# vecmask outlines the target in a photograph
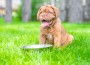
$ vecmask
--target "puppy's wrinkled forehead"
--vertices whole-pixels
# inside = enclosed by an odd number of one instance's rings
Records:
[[[53,12],[54,12],[54,11],[51,6],[43,6],[39,9],[43,12],[50,12],[48,11]]]

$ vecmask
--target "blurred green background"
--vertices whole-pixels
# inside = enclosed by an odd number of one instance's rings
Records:
[[[53,5],[57,7],[58,8],[59,8],[60,13],[59,17],[63,23],[64,22],[76,23],[89,22],[90,20],[90,5],[89,7],[90,3],[90,0],[27,0],[29,1],[23,0],[7,0],[9,1],[5,0],[0,0],[0,18],[4,18],[6,22],[9,21],[9,22],[15,20],[23,21],[26,22],[33,21],[37,21],[37,13],[40,7],[44,5]]]

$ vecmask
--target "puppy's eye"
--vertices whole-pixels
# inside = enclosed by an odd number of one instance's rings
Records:
[[[40,15],[42,12],[43,11],[40,11]]]
[[[53,13],[49,11],[48,11],[48,13]]]

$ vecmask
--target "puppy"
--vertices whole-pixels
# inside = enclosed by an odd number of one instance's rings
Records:
[[[55,48],[56,47],[65,46],[71,42],[72,42],[73,38],[74,39],[72,35],[67,33],[63,26],[62,27],[61,20],[59,18],[59,9],[54,6],[50,5],[45,5],[47,6],[41,6],[37,14],[37,19],[41,21],[40,36],[40,44],[53,44]]]

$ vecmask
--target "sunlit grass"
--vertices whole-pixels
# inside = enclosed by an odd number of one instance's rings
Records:
[[[26,51],[21,49],[20,47],[24,45],[37,44],[39,43],[39,37],[40,31],[39,33],[40,23],[36,22],[24,23],[20,23],[20,21],[17,25],[17,23],[8,24],[2,23],[0,25],[0,65],[90,65],[90,24],[75,24],[63,23],[63,25],[69,33],[73,35],[75,39],[70,45],[62,49],[58,48],[60,49],[51,48],[53,49],[36,50],[32,50]]]

